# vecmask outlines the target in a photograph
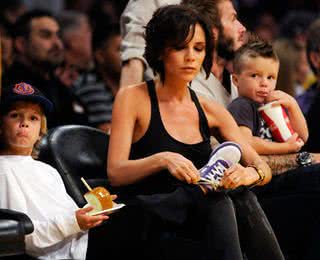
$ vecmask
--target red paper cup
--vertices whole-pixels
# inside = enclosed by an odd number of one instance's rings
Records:
[[[294,132],[289,120],[288,116],[285,110],[280,104],[278,105],[274,105],[275,101],[268,103],[258,109],[260,113],[260,114],[265,121],[269,128],[274,139],[279,142],[284,142],[290,138],[293,134]]]

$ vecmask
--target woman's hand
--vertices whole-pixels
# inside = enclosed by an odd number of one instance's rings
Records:
[[[81,230],[87,230],[91,228],[95,227],[101,224],[101,223],[109,218],[108,216],[104,215],[91,216],[87,214],[89,212],[95,208],[91,206],[88,207],[84,208],[83,208],[76,211],[75,213],[77,221]]]
[[[190,184],[191,183],[197,183],[200,178],[199,172],[198,171],[192,162],[183,156],[177,153],[171,152],[163,152],[165,153],[161,153],[162,159],[164,160],[165,166],[168,170],[173,176],[181,181],[184,181]]]
[[[234,189],[240,186],[247,186],[252,184],[258,180],[259,176],[255,169],[251,167],[244,167],[239,164],[237,164],[230,167],[230,168],[225,171],[223,179],[221,181],[221,186],[226,189]]]

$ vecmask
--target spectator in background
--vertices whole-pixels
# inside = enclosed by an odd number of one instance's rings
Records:
[[[320,126],[319,122],[320,108],[320,91],[319,87],[320,77],[320,19],[318,19],[312,23],[308,31],[307,36],[307,43],[306,45],[308,62],[309,62],[311,68],[317,79],[317,81],[303,94],[297,98],[299,104],[301,108],[305,115],[309,129],[309,138],[304,148],[305,149],[312,152],[320,152]]]
[[[78,11],[84,13],[88,13],[92,6],[94,2],[94,0],[65,0],[65,9],[67,10],[71,10]]]
[[[312,22],[317,18],[316,13],[312,11],[301,10],[297,9],[298,10],[292,10],[287,13],[280,23],[280,31],[279,38],[285,38],[291,41],[298,43],[299,45],[306,46],[307,31]],[[303,83],[304,89],[308,89],[316,80],[314,73],[309,73],[307,77],[305,82]],[[315,9],[310,9],[313,10]]]
[[[12,35],[12,25],[5,20],[1,15],[0,17],[0,33],[1,49],[2,53],[1,54],[2,70],[2,74],[6,72],[8,70],[12,63],[13,59],[13,54]]]
[[[60,29],[55,17],[50,12],[38,10],[34,10],[25,14],[19,18],[14,26],[14,40],[13,38],[14,49],[16,53],[14,61],[10,68],[3,77],[3,85],[7,86],[11,84],[23,81],[37,87],[45,96],[53,102],[54,106],[53,114],[48,123],[49,128],[60,125],[79,123],[82,121],[75,112],[74,107],[77,102],[69,89],[56,77],[55,73],[56,67],[62,63],[63,59],[63,45],[59,36]]]
[[[120,28],[118,23],[114,24],[111,24],[107,26],[101,26],[94,31],[93,38],[93,47],[96,66],[97,70],[99,74],[102,78],[106,85],[106,88],[115,96],[119,88],[120,75],[121,69],[120,51],[121,37],[120,32]]]
[[[23,0],[25,3],[29,11],[30,10],[37,9],[46,10],[51,12],[55,14],[57,14],[63,10],[64,6],[64,0],[45,0],[47,1],[39,0]]]
[[[122,11],[123,7],[123,3],[121,3],[125,1],[113,0],[96,0],[93,4],[88,14],[91,22],[92,28],[95,30],[97,27],[102,26],[106,26],[110,24],[112,24],[119,23],[120,19],[120,15]]]
[[[65,84],[69,85],[73,93],[80,102],[81,106],[78,106],[77,112],[85,117],[85,124],[98,128],[108,133],[110,127],[113,98],[114,95],[110,89],[114,87],[114,94],[118,87],[118,83],[111,78],[103,75],[112,75],[112,71],[104,71],[102,75],[98,75],[97,71],[98,67],[95,67],[92,49],[92,30],[86,15],[77,11],[66,11],[59,15],[60,25],[62,29],[62,37],[65,47],[65,57],[64,66],[59,69],[59,74],[62,80]],[[99,48],[101,48],[102,43],[103,42],[99,42]],[[101,68],[100,66],[99,71],[109,68]],[[112,61],[106,61],[111,65]],[[107,88],[106,83],[109,84]],[[101,56],[99,60],[101,61]]]
[[[64,11],[57,16],[58,20],[61,30],[61,38],[63,42],[64,46],[64,60],[67,65],[73,66],[80,71],[85,71],[89,70],[93,67],[92,44],[92,31],[87,15],[78,11]]]
[[[121,65],[120,56],[120,47],[121,41],[120,28],[118,23],[116,24],[111,24],[107,26],[100,26],[94,31],[93,38],[93,47],[97,76],[99,80],[104,86],[108,98],[105,101],[104,105],[108,108],[106,112],[107,116],[108,123],[107,130],[110,131],[110,126],[112,114],[112,109],[114,98],[119,90],[120,78]]]
[[[281,38],[285,38],[301,44],[304,45],[306,44],[306,34],[307,30],[310,25],[315,19],[316,18],[315,14],[309,11],[297,10],[293,11],[291,11],[287,13],[285,17],[281,20],[280,27],[280,33],[279,37]]]
[[[284,38],[278,39],[274,42],[274,49],[279,59],[280,63],[280,68],[276,88],[285,92],[293,96],[301,95],[305,90],[304,85],[306,81],[308,76],[311,72],[307,59],[306,54],[305,46],[298,42],[297,42]]]
[[[26,12],[26,6],[23,0],[3,0],[1,1],[0,2],[0,14],[3,18],[5,20],[10,24],[14,24],[18,18]]]
[[[278,33],[278,26],[274,16],[273,16],[271,12],[266,11],[266,12],[261,13],[257,14],[256,21],[254,25],[253,31],[262,39],[271,42],[275,39]]]

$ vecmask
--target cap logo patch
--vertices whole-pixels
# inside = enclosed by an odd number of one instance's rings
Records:
[[[26,95],[30,95],[34,93],[35,91],[31,85],[23,82],[21,83],[15,84],[14,89],[13,87],[13,92],[17,93],[15,94]]]

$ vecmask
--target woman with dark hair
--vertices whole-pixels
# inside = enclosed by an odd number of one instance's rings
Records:
[[[206,259],[242,259],[242,249],[249,259],[284,259],[271,227],[254,195],[246,186],[266,184],[271,178],[271,173],[269,168],[243,139],[238,127],[226,109],[214,102],[197,96],[188,86],[203,67],[208,77],[212,64],[213,43],[211,30],[201,16],[186,6],[170,5],[157,10],[146,27],[146,43],[145,56],[152,69],[158,77],[154,80],[121,89],[118,93],[114,104],[108,158],[108,176],[112,186],[121,188],[118,196],[128,204],[140,205],[147,212],[148,224],[147,237],[155,238],[164,231],[173,230],[176,234],[199,239],[203,248],[198,255]],[[217,132],[225,140],[230,140],[211,151],[210,135]],[[211,185],[199,183],[199,180],[222,178],[218,185],[221,192],[214,191]],[[237,163],[242,153],[242,163],[250,166],[244,167]]]

